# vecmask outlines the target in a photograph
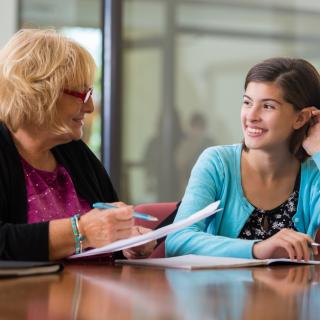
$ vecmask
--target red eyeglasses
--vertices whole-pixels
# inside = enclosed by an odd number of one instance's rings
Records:
[[[66,89],[63,90],[63,91],[65,94],[79,98],[83,101],[84,104],[88,102],[89,98],[91,97],[93,92],[93,88],[89,88],[87,91],[83,92],[74,91]]]

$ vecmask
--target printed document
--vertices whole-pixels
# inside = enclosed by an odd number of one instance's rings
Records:
[[[203,209],[193,214],[185,219],[175,222],[171,224],[155,230],[149,232],[145,234],[136,236],[126,239],[116,241],[100,248],[92,249],[82,253],[75,255],[70,256],[68,259],[75,259],[83,257],[97,256],[133,247],[141,245],[153,240],[161,238],[167,235],[171,232],[173,232],[189,226],[216,213],[216,212],[222,210],[218,208],[220,201],[216,201]]]

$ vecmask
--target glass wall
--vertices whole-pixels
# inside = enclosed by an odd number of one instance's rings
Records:
[[[320,67],[320,36],[318,30],[320,26],[320,5],[319,1],[303,0],[299,1],[227,0],[222,1],[208,0],[123,0],[123,24],[122,120],[121,192],[122,199],[132,203],[179,200],[183,194],[192,166],[203,149],[210,145],[239,143],[242,139],[239,117],[242,100],[244,79],[247,71],[254,64],[268,57],[279,56],[302,57],[313,63],[316,67]]]
[[[239,143],[242,138],[239,117],[243,91],[243,82],[247,71],[255,63],[271,56],[301,57],[311,61],[315,66],[320,67],[319,33],[320,21],[320,2],[313,0],[268,0],[83,0],[20,0],[20,27],[53,27],[83,44],[95,57],[98,69],[94,95],[96,110],[92,117],[88,117],[84,139],[99,157],[101,148],[101,99],[102,3],[121,4],[121,33],[112,34],[120,43],[121,61],[121,86],[112,93],[119,96],[120,105],[112,103],[107,107],[121,111],[120,118],[114,123],[105,115],[105,127],[119,126],[106,151],[114,155],[111,161],[118,170],[112,170],[113,166],[106,163],[122,200],[133,204],[151,201],[177,201],[182,197],[192,166],[203,149],[211,145]],[[104,83],[104,90],[110,89],[110,83]],[[111,65],[114,61],[105,61]]]
[[[102,61],[102,0],[57,0],[53,1],[49,0],[20,0],[20,27],[47,28],[54,28],[63,34],[75,40],[84,46],[93,56],[97,65],[97,73],[94,88],[93,98],[96,107],[94,113],[86,116],[83,139],[100,159],[101,155],[101,83]]]

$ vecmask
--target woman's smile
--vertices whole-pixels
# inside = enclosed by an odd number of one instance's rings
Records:
[[[252,137],[260,137],[266,133],[267,131],[267,130],[254,126],[246,126],[245,131],[247,135],[247,136]]]
[[[84,125],[84,117],[79,117],[81,118],[74,118],[72,119],[77,125],[82,126]]]

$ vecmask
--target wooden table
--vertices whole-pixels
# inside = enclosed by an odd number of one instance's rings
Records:
[[[0,319],[156,319],[253,319],[264,320],[279,319],[283,320],[294,319],[320,319],[320,266],[280,266],[268,268],[263,267],[243,269],[188,271],[125,266],[85,265],[68,265],[61,274],[0,280]]]

